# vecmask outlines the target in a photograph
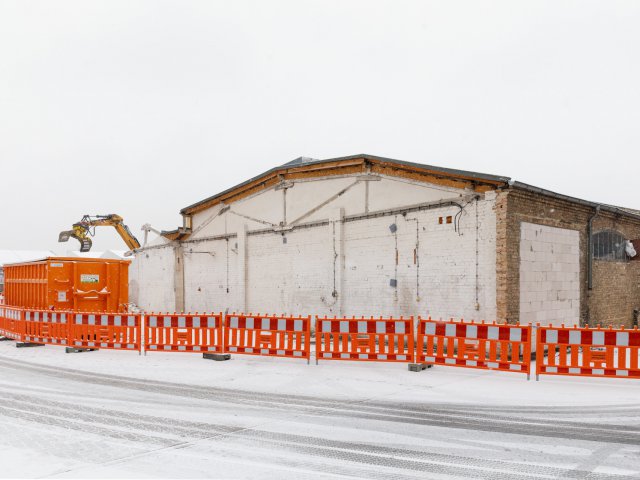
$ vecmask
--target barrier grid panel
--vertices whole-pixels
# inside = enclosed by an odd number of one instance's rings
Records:
[[[73,315],[67,312],[40,310],[24,310],[24,341],[32,343],[37,343],[57,345],[68,345],[68,319]]]
[[[69,323],[68,346],[76,348],[96,348],[130,350],[140,350],[140,314],[86,313],[73,313]]]
[[[415,353],[414,344],[414,321],[412,316],[408,319],[402,318],[338,318],[316,317],[316,360],[346,360],[392,362],[413,362]]]
[[[21,341],[24,329],[24,313],[22,309],[7,306],[3,306],[3,315],[0,319],[0,335],[9,338]]]
[[[588,328],[570,327],[549,325],[544,327],[538,327],[536,343],[537,350],[536,375],[566,375],[629,378],[640,378],[640,332],[636,326],[633,330],[617,329]]]
[[[284,316],[243,314],[233,314],[226,315],[225,320],[224,339],[225,353],[233,353],[298,358],[310,359],[311,317]]]
[[[526,326],[490,323],[490,324],[458,321],[438,321],[420,318],[419,322],[417,344],[417,362],[421,363],[505,371],[523,373],[529,378],[531,365],[531,325]]]
[[[150,351],[222,353],[223,349],[222,321],[223,317],[221,313],[215,314],[153,314],[145,315],[144,340],[145,352]]]

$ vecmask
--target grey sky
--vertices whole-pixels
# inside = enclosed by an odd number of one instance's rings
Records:
[[[179,209],[298,156],[324,158],[362,153],[510,176],[528,183],[591,200],[640,208],[636,185],[640,176],[640,1],[534,1],[268,1],[0,1],[0,173],[2,192],[0,249],[58,249],[57,234],[86,213],[121,213],[136,235],[145,221],[167,230],[180,224]],[[126,248],[113,231],[103,228],[95,238],[94,249]]]

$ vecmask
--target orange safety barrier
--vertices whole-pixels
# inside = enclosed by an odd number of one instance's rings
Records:
[[[524,373],[529,379],[531,364],[531,325],[526,326],[490,323],[492,324],[457,321],[437,321],[419,318],[417,349],[417,363],[436,364]]]
[[[413,362],[415,353],[414,346],[414,323],[413,316],[406,320],[402,317],[398,319],[392,318],[338,318],[316,317],[316,360],[351,360],[397,362]]]
[[[308,362],[310,358],[311,317],[279,316],[245,314],[227,314],[225,318],[224,340],[225,352],[297,358],[306,358]]]
[[[60,345],[68,345],[68,320],[71,315],[67,312],[52,311],[42,310],[24,310],[24,336],[23,338],[25,342],[36,343]]]
[[[540,375],[563,375],[594,376],[624,378],[640,378],[639,360],[640,356],[640,332],[636,327],[632,330],[619,329],[588,328],[570,327],[549,325],[544,327],[538,327],[536,342],[537,350],[536,373],[537,380]]]
[[[24,327],[24,313],[22,309],[8,306],[1,306],[2,314],[0,318],[0,335],[10,339],[21,340]]]
[[[130,350],[140,350],[141,346],[141,318],[140,314],[86,313],[69,313],[70,318],[68,334],[68,346],[76,348],[96,348]]]
[[[5,316],[5,310],[4,306],[1,302],[0,305],[0,337],[5,337],[5,325],[6,321]]]
[[[4,306],[1,302],[0,305],[0,337],[5,337],[5,321],[6,323],[5,314],[5,310]]]
[[[223,352],[222,314],[153,314],[146,316],[145,331],[144,335],[145,351],[178,351],[212,353],[219,353]]]

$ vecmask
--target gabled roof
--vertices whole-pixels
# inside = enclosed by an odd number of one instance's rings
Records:
[[[184,215],[191,215],[222,202],[229,203],[264,189],[269,188],[285,180],[359,173],[377,173],[408,178],[460,188],[472,188],[477,191],[485,191],[506,186],[511,181],[509,177],[440,167],[365,154],[358,154],[349,156],[320,160],[307,157],[300,157],[263,173],[224,191],[183,208],[180,213]]]
[[[275,186],[287,180],[344,175],[365,174],[379,174],[399,177],[457,188],[470,188],[477,192],[483,192],[499,189],[509,189],[522,190],[592,208],[596,208],[640,221],[640,211],[636,210],[593,202],[554,192],[513,180],[509,177],[441,167],[364,154],[358,154],[321,160],[307,157],[299,157],[267,171],[224,191],[183,208],[180,212],[183,216],[189,216],[220,203],[228,204],[258,192]],[[169,241],[180,240],[190,235],[191,231],[190,227],[184,226],[171,231],[162,231],[161,236]]]

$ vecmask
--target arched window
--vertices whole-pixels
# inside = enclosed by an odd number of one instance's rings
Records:
[[[610,261],[624,261],[628,260],[625,250],[626,240],[620,233],[612,230],[604,230],[593,235],[593,255],[595,259]]]

